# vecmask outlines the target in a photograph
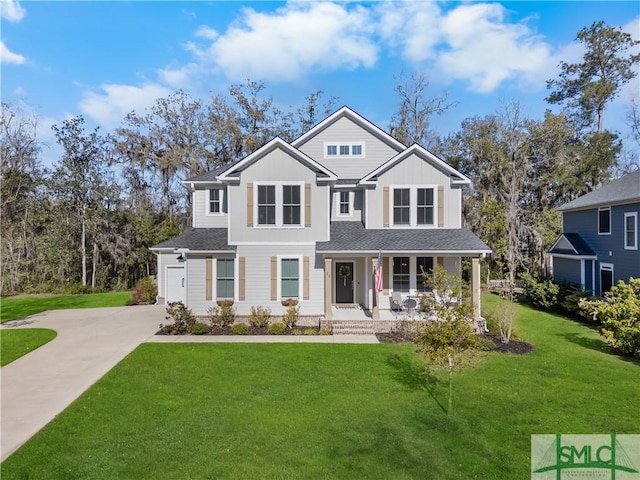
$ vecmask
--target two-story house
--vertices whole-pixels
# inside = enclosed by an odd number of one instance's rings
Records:
[[[571,283],[595,295],[600,295],[606,292],[620,280],[628,281],[631,277],[640,278],[640,251],[638,247],[638,218],[640,210],[640,169],[574,200],[558,208],[563,214],[563,232],[548,253],[552,258],[553,281],[559,283]]]
[[[491,250],[462,224],[462,188],[471,181],[439,158],[417,144],[407,147],[347,107],[343,107],[291,143],[276,138],[239,162],[185,180],[192,192],[193,224],[181,235],[151,248],[158,255],[158,302],[182,301],[199,316],[218,300],[232,299],[238,315],[249,315],[251,305],[269,307],[275,316],[282,314],[281,300],[296,298],[299,302],[301,317],[336,319],[349,307],[377,316],[380,310],[389,310],[392,292],[417,295],[425,289],[421,273],[438,264],[453,272],[459,272],[463,258],[471,258],[475,315],[480,317],[480,258]],[[375,287],[374,274],[380,253],[382,258],[383,285],[380,292]]]

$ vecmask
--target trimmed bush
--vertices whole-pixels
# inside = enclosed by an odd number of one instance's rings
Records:
[[[232,333],[238,335],[247,335],[249,332],[249,328],[247,324],[243,323],[236,323],[238,324],[234,324],[231,328]]]
[[[190,328],[190,333],[194,335],[203,335],[207,334],[211,331],[211,327],[201,322],[197,322]]]
[[[295,328],[291,330],[292,335],[302,335],[303,333],[303,329],[299,328]]]
[[[211,323],[211,327],[225,327],[233,324],[236,318],[236,313],[232,302],[223,301],[210,307],[207,311],[207,315]]]
[[[316,329],[312,328],[305,328],[303,334],[306,335],[317,335],[318,333]]]
[[[558,308],[558,295],[561,288],[550,280],[543,280],[541,281],[529,274],[523,273],[520,277],[523,283],[524,292],[530,302],[536,307],[548,310],[552,310]]]
[[[319,330],[319,334],[322,335],[331,335],[332,333],[330,329],[326,328],[322,328]]]
[[[299,318],[299,306],[291,304],[287,308],[283,315],[283,321],[285,325],[289,328],[293,328],[296,324]]]
[[[249,320],[251,324],[257,327],[263,328],[268,326],[270,321],[271,313],[270,308],[261,306],[251,306],[251,311]]]
[[[157,288],[152,278],[147,276],[138,281],[131,295],[131,301],[130,305],[152,304],[155,303],[157,294]]]
[[[168,316],[164,319],[173,319],[174,323],[166,325],[160,325],[161,331],[166,334],[177,335],[188,333],[196,322],[196,318],[190,309],[185,306],[182,302],[172,302],[167,305],[166,311]]]
[[[286,330],[286,326],[284,323],[280,322],[276,322],[274,323],[269,325],[267,330],[268,334],[273,335],[282,335],[284,334]]]

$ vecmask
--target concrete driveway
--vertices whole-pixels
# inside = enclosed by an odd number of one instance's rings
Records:
[[[57,337],[47,344],[0,369],[1,393],[1,415],[0,461],[3,461],[139,345],[155,333],[160,323],[165,323],[165,306],[136,306],[128,307],[79,309],[51,311],[3,324],[1,329],[14,328],[48,328],[57,331]]]

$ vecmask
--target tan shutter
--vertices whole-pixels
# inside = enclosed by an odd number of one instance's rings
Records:
[[[270,299],[274,301],[277,300],[277,257],[271,257],[270,261],[271,265],[271,277],[270,288],[271,292]]]
[[[253,227],[253,201],[254,197],[253,192],[253,183],[251,182],[247,184],[247,227]]]
[[[311,227],[311,212],[312,214],[311,205],[311,184],[305,182],[305,227]]]
[[[308,301],[309,297],[309,260],[309,256],[305,256],[303,259],[303,299]]]
[[[437,199],[437,216],[438,222],[437,227],[444,227],[444,186],[438,186]]]
[[[212,257],[206,257],[205,261],[206,261],[205,268],[206,272],[205,291],[205,296],[206,300],[212,300],[212,292],[213,274],[212,261]]]
[[[246,264],[245,257],[239,257],[238,260],[238,282],[239,288],[238,298],[240,301],[245,300],[246,281],[245,280],[246,277],[245,272],[245,268]]]
[[[389,257],[383,257],[383,263],[382,267],[383,271],[383,294],[388,296],[389,292],[389,276],[391,272],[389,270]]]
[[[383,226],[385,227],[389,227],[389,187],[384,187],[383,190]]]

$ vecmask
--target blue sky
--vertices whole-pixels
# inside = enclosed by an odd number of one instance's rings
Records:
[[[1,0],[2,100],[39,114],[39,139],[52,146],[55,142],[49,126],[81,113],[89,124],[110,132],[130,110],[144,111],[154,100],[180,88],[202,99],[228,90],[229,85],[248,79],[265,81],[268,93],[284,110],[302,105],[305,96],[318,90],[339,98],[337,107],[346,104],[386,130],[399,102],[393,88],[400,73],[424,72],[430,80],[429,92],[435,96],[445,91],[458,105],[433,121],[438,134],[454,133],[464,118],[494,113],[503,101],[519,100],[527,116],[541,118],[546,108],[546,79],[557,77],[559,61],[578,62],[583,52],[575,40],[576,32],[598,20],[623,29],[640,39],[640,7],[638,2],[332,2],[172,2],[156,1],[78,2]],[[607,111],[604,126],[626,135],[625,109],[640,91],[637,77]],[[43,157],[51,162],[57,154],[55,148],[43,150]]]

